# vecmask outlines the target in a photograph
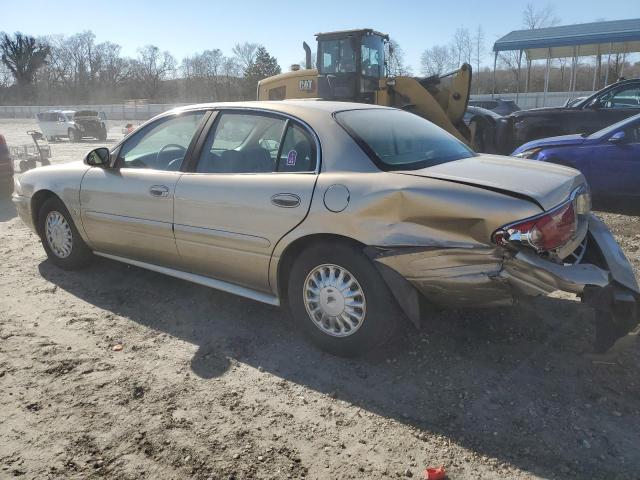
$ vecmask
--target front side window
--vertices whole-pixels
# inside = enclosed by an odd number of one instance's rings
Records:
[[[599,107],[602,108],[640,108],[640,87],[628,87],[618,90],[612,90],[604,94],[598,99]]]
[[[355,53],[352,47],[350,39],[346,39],[326,40],[319,42],[320,60],[319,70],[321,74],[351,73],[356,72],[356,68]]]
[[[190,143],[204,115],[204,112],[187,112],[187,113],[161,118],[154,123],[140,130],[124,143],[119,154],[119,165],[123,168],[146,168],[158,170],[176,171],[180,169]]]
[[[439,127],[419,116],[402,110],[381,108],[379,109],[362,109],[339,112],[335,114],[336,121],[357,141],[378,167],[384,170],[403,170],[424,168],[456,160],[475,156],[474,152],[463,143]]]
[[[259,114],[249,113],[223,112],[217,121],[215,127],[209,132],[197,165],[197,173],[249,173],[272,172],[275,166],[275,160],[286,121],[281,118]]]

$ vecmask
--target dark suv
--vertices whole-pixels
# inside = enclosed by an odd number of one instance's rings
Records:
[[[483,108],[494,112],[500,115],[505,116],[520,110],[520,108],[515,102],[511,100],[494,99],[492,100],[469,100],[468,105],[471,106]]]
[[[499,153],[508,154],[524,143],[541,138],[579,133],[590,134],[594,132],[640,112],[640,79],[633,79],[618,82],[610,85],[590,96],[569,106],[533,109],[515,112],[503,119],[507,124],[505,128],[506,134],[498,147]]]

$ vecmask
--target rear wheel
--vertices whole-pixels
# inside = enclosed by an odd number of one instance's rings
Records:
[[[304,251],[295,261],[290,272],[288,288],[288,301],[292,316],[305,335],[316,345],[333,354],[345,356],[354,356],[373,349],[392,337],[402,315],[391,293],[371,261],[357,248],[344,244],[315,245]]]
[[[38,218],[38,228],[44,249],[50,261],[63,269],[71,270],[83,267],[92,258],[92,253],[81,237],[68,211],[62,201],[56,197],[51,197],[45,201],[39,211]]]

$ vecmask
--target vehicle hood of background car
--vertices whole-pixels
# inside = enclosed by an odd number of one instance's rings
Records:
[[[564,146],[575,146],[587,143],[593,143],[593,140],[580,134],[572,134],[570,135],[565,135],[540,139],[531,141],[520,146],[512,153],[515,154],[535,148],[544,148]]]
[[[513,197],[526,198],[540,206],[545,210],[552,208],[566,200],[575,188],[585,183],[585,179],[581,173],[574,169],[557,165],[495,155],[480,155],[417,170],[396,171],[395,173],[437,179],[479,187],[505,194]]]
[[[508,116],[516,119],[524,117],[528,117],[543,116],[550,114],[556,114],[561,112],[566,111],[571,109],[571,107],[542,107],[525,110],[521,110],[512,113]]]

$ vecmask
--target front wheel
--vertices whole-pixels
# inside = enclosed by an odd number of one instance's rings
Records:
[[[39,231],[44,249],[50,261],[65,270],[71,270],[83,267],[92,258],[92,253],[81,237],[68,211],[62,201],[55,196],[46,200],[40,209],[38,216]]]
[[[97,137],[98,140],[102,142],[106,141],[107,137],[107,132],[106,128],[103,128],[99,133]]]
[[[71,142],[79,142],[81,137],[80,138],[80,133],[75,129],[69,129],[68,132],[68,137]]]
[[[289,276],[288,293],[289,308],[294,319],[304,333],[314,344],[331,353],[343,356],[356,356],[377,347],[392,337],[402,315],[391,293],[373,264],[358,248],[345,244],[312,246],[303,252],[295,261]]]

